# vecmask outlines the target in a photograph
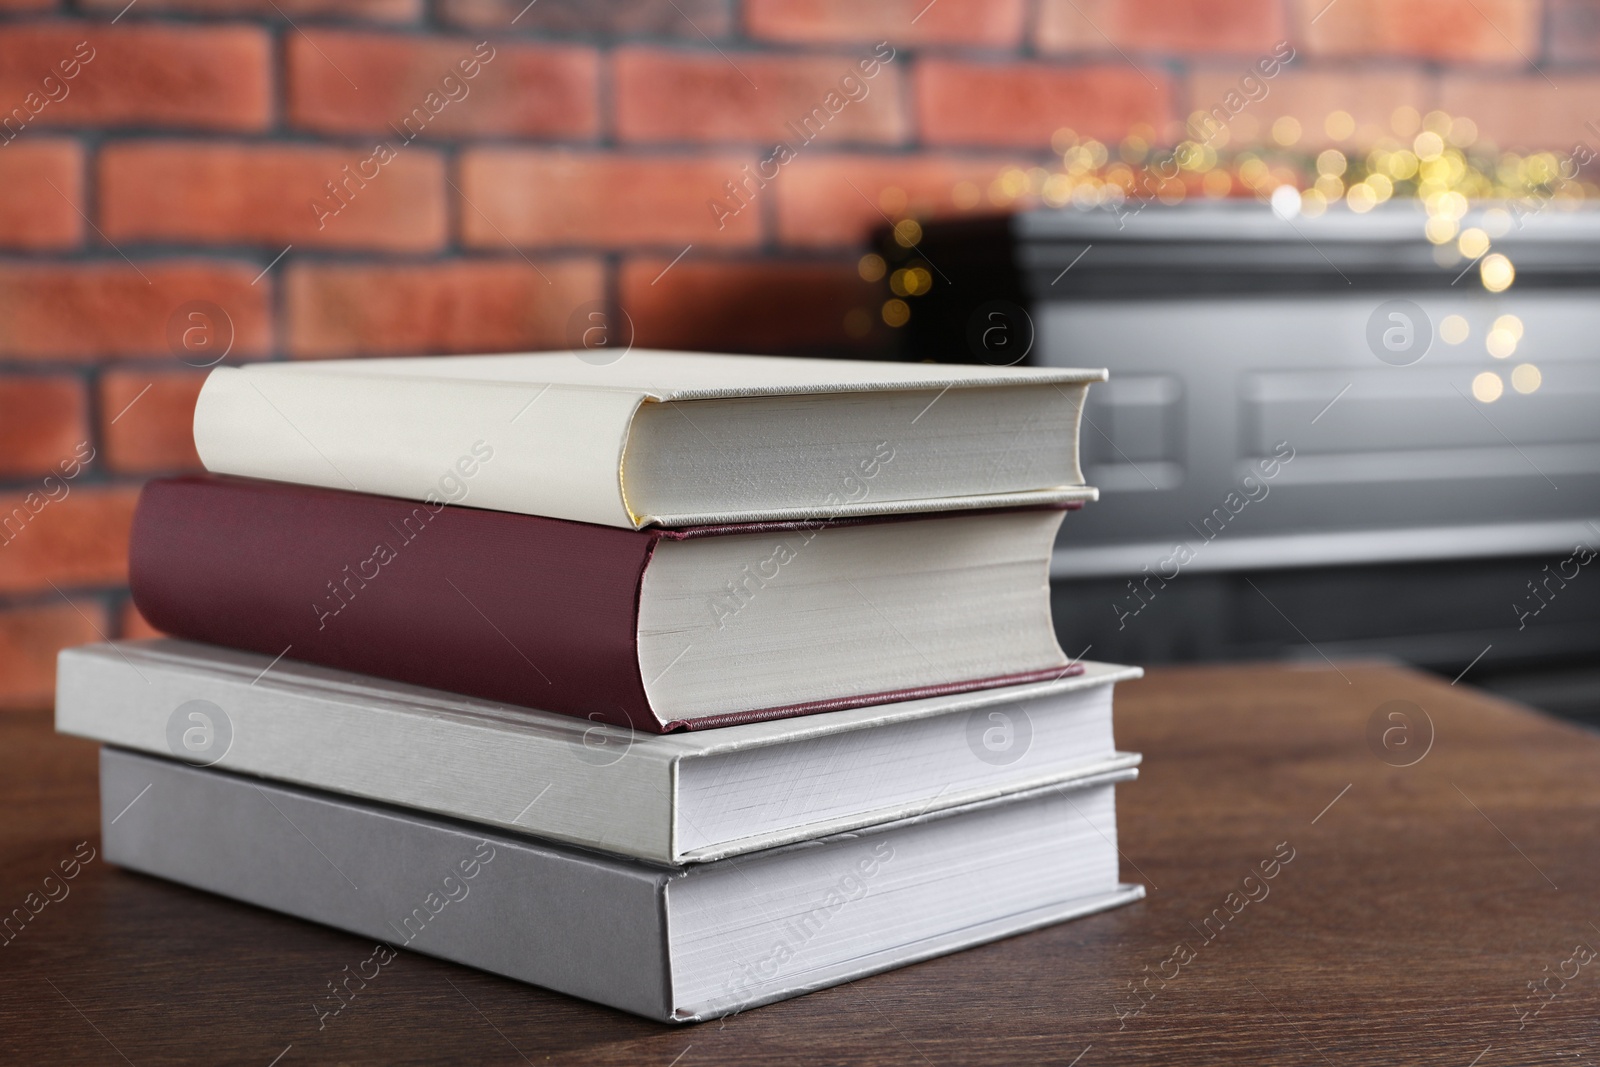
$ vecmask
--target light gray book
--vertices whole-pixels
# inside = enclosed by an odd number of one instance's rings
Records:
[[[1112,685],[1141,675],[1139,669],[1088,662],[1082,675],[1017,686],[684,733],[652,735],[296,662],[166,638],[65,649],[58,660],[57,730],[136,750],[393,804],[666,864],[711,861],[1133,766],[1140,757],[1115,750],[1112,729]]]
[[[375,943],[358,965],[324,987],[307,982],[306,1007],[323,1026],[405,949],[476,967],[665,1022],[688,1022],[714,1018],[1094,912],[1143,897],[1142,886],[1119,884],[1113,783],[1136,775],[1131,768],[818,840],[703,864],[667,867],[609,856],[472,824],[105,747],[100,755],[103,854],[115,864],[361,935]]]

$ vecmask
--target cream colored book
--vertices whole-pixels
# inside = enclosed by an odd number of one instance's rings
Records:
[[[590,362],[571,352],[258,364],[213,369],[197,401],[193,436],[203,464],[214,472],[632,528],[825,518],[1092,501],[1078,462],[1078,430],[1086,390],[1106,371],[799,359],[632,350],[608,365]]]

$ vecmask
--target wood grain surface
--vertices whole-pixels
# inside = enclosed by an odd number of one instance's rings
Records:
[[[676,1029],[421,956],[405,954],[321,1030],[311,1003],[330,979],[369,956],[372,945],[355,937],[134,874],[94,859],[0,949],[0,1059],[7,1063],[298,1064],[911,1064],[1436,1064],[1440,1067],[1600,1064],[1600,959],[1587,959],[1600,944],[1600,737],[1475,692],[1390,666],[1343,664],[1338,668],[1240,667],[1159,670],[1118,690],[1118,741],[1146,756],[1141,780],[1119,789],[1124,878],[1148,885],[1145,902],[700,1026]],[[83,841],[98,847],[94,746],[51,734],[47,713],[0,716],[0,913],[21,906]],[[1260,865],[1293,853],[1265,880]]]

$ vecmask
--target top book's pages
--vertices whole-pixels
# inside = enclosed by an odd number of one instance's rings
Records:
[[[260,364],[213,370],[200,393],[194,420],[195,447],[208,471],[632,528],[806,519],[1045,504],[1095,499],[1078,466],[1078,428],[1088,384],[1106,379],[1105,370],[968,366],[720,355],[632,350],[609,364],[591,363],[573,352]]]

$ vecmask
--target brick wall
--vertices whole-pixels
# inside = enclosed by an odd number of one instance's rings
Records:
[[[0,516],[15,516],[0,545],[0,707],[48,701],[54,652],[64,644],[146,632],[124,593],[126,529],[142,478],[195,467],[188,422],[202,373],[173,356],[174,314],[200,300],[227,311],[232,360],[561,347],[572,309],[596,299],[627,309],[639,345],[871,354],[884,340],[874,292],[855,272],[864,232],[890,215],[962,210],[1004,167],[1046,161],[1057,128],[1113,140],[1139,122],[1163,131],[1234,84],[1252,60],[1287,38],[1299,55],[1263,103],[1263,119],[1286,113],[1317,122],[1335,107],[1379,125],[1398,104],[1467,113],[1502,146],[1568,147],[1600,113],[1600,3],[1578,0],[918,0],[494,0],[0,0],[0,258]],[[882,43],[871,79],[737,211],[723,188],[757,163]]]

